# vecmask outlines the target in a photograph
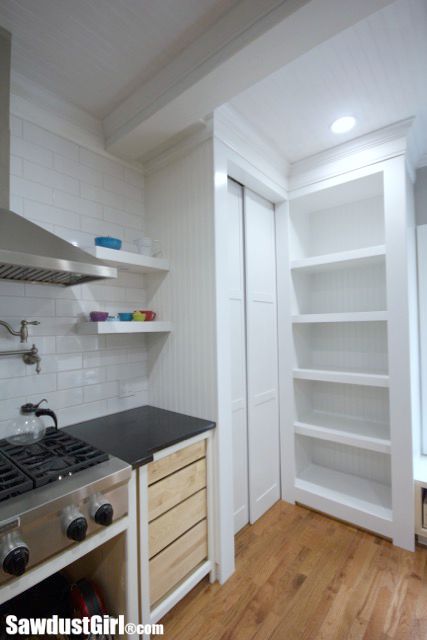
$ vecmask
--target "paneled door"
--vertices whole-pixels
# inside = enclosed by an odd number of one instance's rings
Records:
[[[280,481],[278,379],[278,358],[275,231],[274,205],[245,187],[244,195],[245,257],[246,290],[247,370],[248,422],[248,446],[250,522],[254,522],[280,498]]]
[[[244,253],[243,218],[243,187],[230,179],[228,183],[229,205],[228,250],[229,294],[231,333],[231,380],[232,402],[233,456],[234,508],[234,528],[236,533],[249,522],[248,450],[246,366],[246,339]]]
[[[234,493],[234,523],[236,532],[249,522],[253,523],[280,498],[278,378],[275,237],[274,206],[256,194],[229,179],[229,226],[228,230],[229,280],[230,284],[229,293],[231,332],[231,359]]]

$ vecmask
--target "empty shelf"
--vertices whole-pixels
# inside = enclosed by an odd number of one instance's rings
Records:
[[[321,412],[313,412],[309,414],[304,415],[302,419],[295,422],[295,430],[298,434],[371,450],[389,454],[391,448],[389,430],[389,426],[384,423],[376,422],[344,416]]]
[[[388,387],[389,381],[389,375],[381,373],[374,373],[345,370],[319,369],[305,368],[295,368],[293,371],[294,378],[298,379],[351,384],[380,387]]]
[[[295,484],[297,488],[336,502],[344,504],[351,508],[359,510],[386,520],[392,521],[391,496],[391,490],[389,486],[361,477],[326,468],[315,464],[311,464],[298,474]]]
[[[334,323],[343,322],[370,322],[387,321],[387,311],[366,311],[364,312],[329,313],[304,314],[300,314],[292,316],[292,323],[325,323],[336,322]]]
[[[332,269],[342,266],[350,266],[367,265],[376,263],[384,259],[385,255],[385,245],[366,247],[366,248],[310,257],[295,260],[291,261],[291,270],[310,271],[316,271]]]

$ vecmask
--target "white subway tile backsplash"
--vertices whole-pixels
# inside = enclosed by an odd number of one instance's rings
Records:
[[[141,190],[143,193],[144,187],[144,177],[143,173],[129,167],[125,167],[125,173],[124,177],[125,181]]]
[[[12,211],[22,216],[24,216],[24,200],[22,197],[18,196],[15,194],[10,194],[10,207]]]
[[[143,204],[141,201],[132,199],[130,198],[124,198],[123,207],[125,211],[129,213],[134,215],[139,216],[143,215]]]
[[[67,226],[73,229],[79,229],[80,225],[80,217],[78,214],[71,211],[66,211],[57,207],[27,199],[24,199],[24,216],[39,223],[45,223],[41,225],[46,229],[46,224],[55,225],[57,224]]]
[[[10,127],[11,135],[19,137],[22,137],[23,123],[22,119],[16,116],[12,115],[10,117]]]
[[[148,391],[141,391],[134,395],[125,397],[117,397],[111,398],[107,400],[108,412],[118,412],[123,411],[147,404],[148,400]]]
[[[68,407],[73,407],[83,403],[83,389],[79,388],[70,389],[59,391],[49,393],[49,400],[48,404],[51,409],[57,412],[61,409]],[[26,401],[37,403],[41,397],[37,396],[29,396]],[[52,421],[49,417],[46,422],[46,425],[51,425]]]
[[[106,370],[101,368],[90,368],[88,369],[83,369],[59,373],[58,376],[58,389],[64,389],[74,387],[83,387],[87,385],[98,384],[106,380]]]
[[[119,208],[123,207],[124,197],[120,194],[108,190],[83,183],[81,185],[81,194],[82,198],[102,204],[107,206]]]
[[[71,243],[82,248],[93,247],[94,245],[94,235],[90,233],[83,232],[79,230],[75,229],[72,230],[68,228],[61,226],[55,225],[54,231],[58,236]]]
[[[34,394],[45,394],[56,390],[56,374],[51,373],[45,374],[41,373],[23,377],[16,377],[7,379],[1,382],[2,392],[2,397],[5,399],[19,397],[25,392],[27,395]]]
[[[104,176],[104,189],[115,193],[136,201],[142,202],[143,195],[141,189],[130,184],[124,180],[110,176]]]
[[[104,220],[97,220],[90,218],[82,218],[81,223],[81,229],[87,233],[91,234],[93,239],[96,236],[109,235],[113,237],[118,237],[119,239],[123,239],[124,230],[122,226],[117,225],[107,222]]]
[[[82,352],[84,357],[88,351],[94,351],[103,347],[104,343],[104,336],[94,336],[77,335],[73,336],[56,336],[56,349],[58,353]]]
[[[53,153],[48,149],[41,146],[35,145],[28,141],[13,135],[11,137],[11,153],[16,156],[36,162],[44,166],[49,167],[53,167]]]
[[[112,176],[123,178],[125,174],[125,168],[120,162],[113,160],[87,149],[80,147],[80,152],[79,157],[82,164]]]
[[[123,211],[109,207],[104,207],[104,219],[110,222],[135,229],[139,231],[139,235],[142,236],[142,228],[143,222],[142,217],[126,213]]]
[[[74,178],[67,175],[45,167],[36,163],[25,160],[24,159],[23,164],[24,177],[51,187],[54,189],[60,189],[69,193],[77,195],[79,194],[79,182]]]
[[[56,354],[55,358],[57,362],[57,372],[66,371],[77,369],[81,369],[83,365],[83,358],[81,352],[76,354]]]
[[[83,365],[85,368],[98,367],[108,367],[111,365],[126,363],[128,360],[128,352],[124,349],[103,349],[105,350],[91,351],[83,354]]]
[[[39,126],[25,120],[23,122],[23,139],[32,143],[72,159],[78,160],[79,153],[79,149],[78,145],[47,130]]]
[[[65,426],[76,423],[83,422],[105,415],[109,412],[107,402],[106,400],[101,400],[96,402],[82,404],[62,409],[59,410],[57,414],[60,425]]]
[[[96,384],[87,386],[83,389],[84,401],[87,402],[94,402],[99,400],[106,399],[117,396],[119,388],[117,382],[108,382],[110,383]]]
[[[1,304],[1,296],[21,296],[25,295],[25,285],[22,283],[15,282],[4,280],[0,280],[0,306]]]
[[[89,336],[77,333],[76,324],[92,310],[129,311],[145,306],[144,278],[138,274],[121,273],[116,281],[66,288],[45,286],[36,284],[0,282],[0,316],[18,328],[21,319],[39,319],[41,324],[30,329],[29,347],[34,342],[41,353],[42,374],[37,375],[34,368],[24,364],[21,358],[0,359],[0,437],[13,417],[18,415],[20,405],[29,400],[35,401],[46,395],[51,408],[57,411],[61,426],[90,419],[147,403],[147,354],[145,337],[137,335]],[[21,118],[12,117],[11,172],[11,205],[15,211],[62,238],[83,248],[92,247],[96,235],[112,235],[123,239],[123,249],[134,250],[133,239],[143,236],[143,174],[112,158],[92,151]],[[17,339],[0,330],[0,349],[17,348]]]
[[[102,187],[103,183],[103,173],[80,163],[80,162],[55,154],[54,159],[54,167],[59,172],[71,176],[76,179],[94,186]]]
[[[60,190],[55,190],[53,194],[53,202],[56,206],[79,214],[83,216],[87,216],[91,218],[102,218],[103,212],[102,206],[99,203],[93,202],[84,198],[70,194]],[[58,223],[62,225],[62,222]]]
[[[12,175],[10,179],[10,187],[11,193],[27,199],[35,200],[42,203],[51,204],[53,200],[53,192],[52,188],[24,178]]]
[[[24,172],[24,160],[18,156],[14,156],[12,155],[10,159],[10,171],[11,175],[19,176],[23,176]]]
[[[7,318],[19,318],[23,319],[44,317],[48,317],[54,315],[54,302],[50,300],[34,298],[21,298],[17,296],[3,296],[0,301],[0,317]]]

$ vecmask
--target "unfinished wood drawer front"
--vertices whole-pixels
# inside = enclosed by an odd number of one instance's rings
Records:
[[[201,562],[207,558],[208,545],[207,544],[207,521],[205,520],[198,524],[151,560],[150,561],[150,588],[151,604],[155,603],[171,590],[184,578],[194,570]]]
[[[149,463],[148,468],[148,485],[152,484],[199,459],[205,456],[206,450],[205,440],[203,440],[180,450],[155,462]]]
[[[207,493],[205,488],[161,516],[149,524],[149,548],[150,558],[157,554],[196,524],[207,517]]]
[[[206,486],[206,462],[204,458],[196,462],[167,477],[152,485],[148,489],[148,506],[149,520],[150,522]]]

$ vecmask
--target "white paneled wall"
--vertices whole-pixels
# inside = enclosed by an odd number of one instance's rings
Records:
[[[145,306],[144,280],[140,275],[122,273],[117,280],[68,288],[18,283],[0,282],[0,317],[15,325],[23,318],[40,320],[40,326],[31,328],[30,342],[35,342],[42,356],[42,374],[36,375],[33,367],[27,366],[17,357],[0,359],[0,437],[5,434],[10,420],[24,401],[47,397],[50,407],[57,411],[61,426],[147,403],[146,348],[143,336],[123,335],[101,336],[83,336],[76,333],[75,324],[91,310],[130,311]],[[144,234],[143,174],[111,157],[94,152],[23,119],[12,116],[11,165],[11,209],[80,247],[92,246],[95,235],[111,235],[124,239],[123,249],[135,250],[134,240]],[[0,327],[0,349],[19,348],[19,341]]]
[[[147,282],[152,307],[158,311],[160,317],[172,320],[174,327],[173,332],[167,337],[150,335],[149,366],[150,402],[164,408],[211,419],[216,417],[215,316],[213,182],[213,158],[212,141],[208,140],[146,177],[145,192],[147,234],[160,242],[164,255],[170,259],[171,270],[165,277]]]

